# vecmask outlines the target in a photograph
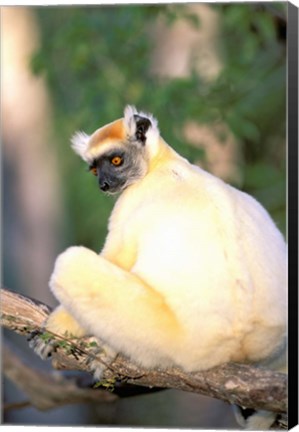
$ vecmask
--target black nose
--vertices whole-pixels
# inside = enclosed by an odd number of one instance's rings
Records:
[[[107,191],[108,190],[110,186],[109,186],[108,182],[104,181],[102,182],[100,182],[99,187],[100,185],[100,189],[103,191]]]

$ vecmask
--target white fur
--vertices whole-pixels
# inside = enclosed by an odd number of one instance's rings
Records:
[[[87,158],[86,153],[88,148],[88,144],[90,137],[89,135],[82,131],[78,131],[72,136],[71,141],[73,150],[84,160],[87,162],[88,160],[88,156]]]
[[[86,150],[85,154],[85,158],[84,160],[88,163],[90,163],[95,159],[99,158],[107,152],[114,148],[115,146],[115,141],[111,139],[106,139],[104,143],[103,143],[99,146],[95,146]]]
[[[237,190],[206,172],[190,164],[171,149],[163,140],[159,139],[156,144],[160,157],[145,177],[125,190],[116,203],[109,222],[109,232],[101,256],[84,247],[72,247],[58,257],[50,283],[54,295],[86,331],[102,339],[118,352],[122,352],[136,362],[148,367],[176,365],[188,371],[205,369],[230,361],[260,362],[270,367],[280,363],[280,370],[284,369],[286,330],[286,243],[266,211],[255,199]],[[131,134],[133,107],[126,107],[124,120]],[[75,145],[75,150],[84,154],[82,147]]]
[[[92,334],[101,336],[115,348],[123,351],[134,360],[147,365],[161,364],[161,357],[169,357],[172,362],[188,370],[204,369],[230,360],[258,361],[270,356],[283,342],[285,335],[286,313],[286,248],[282,237],[266,212],[253,198],[236,190],[203,171],[199,171],[179,158],[162,169],[151,173],[139,183],[126,190],[120,198],[111,217],[107,241],[101,257],[86,248],[71,248],[59,258],[51,282],[51,286],[56,296]],[[169,310],[174,313],[180,330],[172,339],[167,339],[172,329],[163,330],[164,317],[156,314],[155,309],[144,312],[152,305],[144,304],[146,293],[163,300]],[[133,248],[136,255],[128,272],[112,262],[119,256],[125,261],[132,253]],[[175,170],[181,176],[179,181],[170,173]]]

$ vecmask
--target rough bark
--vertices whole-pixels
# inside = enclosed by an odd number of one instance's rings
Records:
[[[103,380],[104,387],[112,387],[117,380],[140,386],[170,388],[193,392],[223,400],[231,403],[235,403],[248,408],[263,409],[280,413],[285,413],[287,409],[287,380],[286,375],[265,369],[243,364],[225,364],[206,371],[187,373],[177,368],[147,370],[135,364],[120,354],[106,369]],[[28,335],[35,330],[42,330],[42,324],[51,311],[49,307],[39,302],[2,288],[1,293],[1,325],[22,335]],[[83,338],[76,341],[64,339],[53,355],[52,364],[55,369],[79,370],[90,371],[89,358],[95,356],[90,345],[91,339]],[[101,355],[97,353],[97,359],[101,362]]]

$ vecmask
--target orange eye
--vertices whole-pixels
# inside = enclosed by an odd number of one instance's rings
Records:
[[[93,175],[97,176],[97,167],[90,167],[90,171]]]
[[[111,163],[115,166],[119,166],[122,162],[123,161],[121,157],[120,156],[116,156],[111,159]]]

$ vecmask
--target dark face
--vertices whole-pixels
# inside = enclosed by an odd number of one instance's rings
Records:
[[[146,171],[146,163],[144,157],[143,151],[134,144],[127,144],[125,150],[122,146],[118,149],[116,148],[110,151],[93,161],[89,168],[98,178],[99,186],[102,191],[112,194],[118,193],[125,189],[125,188],[144,176]]]

